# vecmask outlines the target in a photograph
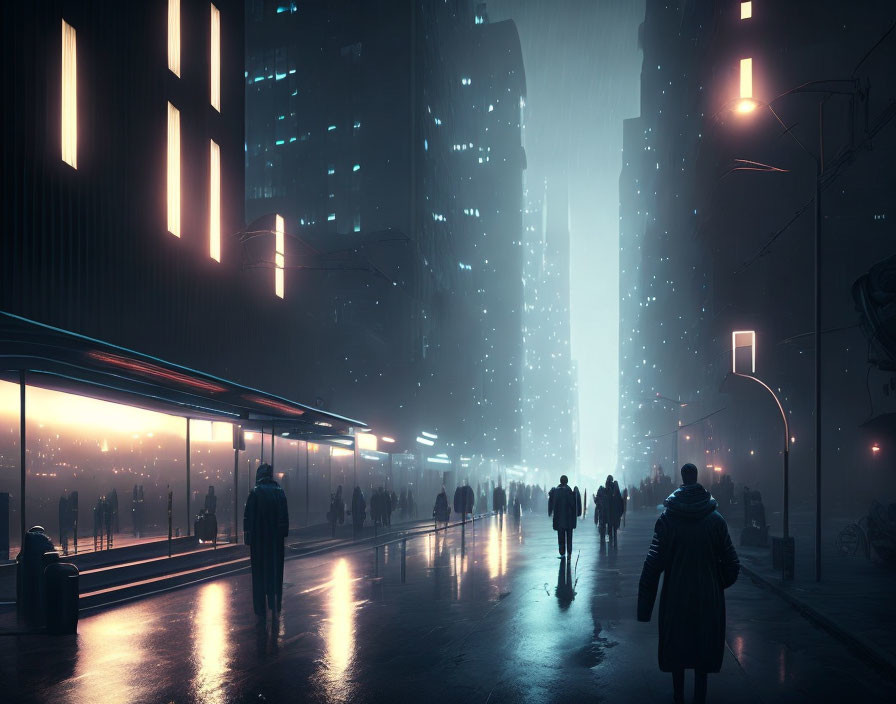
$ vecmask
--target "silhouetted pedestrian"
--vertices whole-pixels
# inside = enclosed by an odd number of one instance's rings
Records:
[[[436,498],[433,511],[433,516],[436,523],[448,523],[450,516],[450,510],[446,490],[444,484]]]
[[[739,561],[725,521],[716,509],[716,501],[697,481],[697,467],[689,463],[681,468],[682,486],[664,501],[665,510],[656,523],[654,536],[643,567],[639,585],[637,616],[639,621],[647,622],[651,618],[660,576],[664,574],[659,613],[659,645],[658,658],[661,671],[673,673],[674,701],[684,702],[683,683],[685,669],[695,669],[695,703],[700,704],[706,700],[707,673],[720,671],[725,645],[725,609],[724,590],[736,581],[739,571]]]
[[[273,477],[273,467],[268,464],[262,464],[257,469],[255,487],[249,492],[244,513],[244,527],[245,543],[250,546],[254,611],[260,624],[266,619],[266,607],[272,611],[272,619],[275,624],[282,604],[282,594],[284,551],[284,539],[288,535],[289,523],[286,495]]]
[[[342,486],[340,484],[335,493],[331,495],[330,506],[326,516],[331,526],[331,535],[335,538],[337,524],[343,525],[345,517],[345,506],[342,497]]]
[[[213,485],[208,487],[208,492],[204,499],[204,510],[209,514],[216,515],[217,498],[215,494]]]
[[[572,547],[573,531],[577,524],[577,518],[581,513],[581,498],[568,485],[568,479],[566,475],[561,475],[560,484],[550,491],[548,499],[548,514],[553,517],[553,529],[557,531],[560,558],[567,554],[572,555]]]
[[[366,501],[360,487],[356,486],[353,491],[351,507],[353,530],[354,535],[357,536],[363,529],[363,525],[366,518]]]

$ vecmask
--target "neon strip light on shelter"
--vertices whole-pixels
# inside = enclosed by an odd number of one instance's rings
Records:
[[[249,396],[247,395],[243,398],[249,401],[261,405],[293,415],[304,415],[305,411],[302,409],[295,408],[284,403],[268,399],[258,396]]]
[[[64,20],[62,20],[61,84],[61,159],[77,170],[77,57],[76,30]]]
[[[167,227],[169,232],[177,237],[181,237],[180,202],[181,198],[180,179],[180,111],[168,102],[168,133],[167,156]]]
[[[100,351],[90,351],[87,356],[97,361],[109,364],[141,374],[161,379],[172,381],[209,392],[225,392],[226,388],[214,383],[188,376],[184,374],[155,365]]]
[[[211,13],[210,40],[210,103],[219,113],[221,110],[221,72],[220,68],[221,54],[221,23],[220,12],[214,4],[210,5]]]
[[[209,249],[211,258],[219,262],[221,261],[221,185],[220,146],[210,139],[210,168],[209,201]]]

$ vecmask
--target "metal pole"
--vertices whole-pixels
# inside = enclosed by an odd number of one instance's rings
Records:
[[[309,453],[308,442],[306,439],[305,444],[306,470],[306,481],[305,504],[305,524],[306,526],[310,524],[310,488],[310,476]]]
[[[26,394],[25,371],[23,368],[19,374],[20,380],[20,526],[21,530],[20,547],[24,545],[26,526],[25,492],[26,488]],[[75,539],[75,552],[77,552],[77,542]]]
[[[260,460],[263,465],[264,461],[264,434],[263,425],[260,430],[261,444],[261,453]]]
[[[816,349],[815,362],[815,464],[816,514],[815,537],[815,581],[821,581],[821,500],[822,482],[821,475],[822,449],[821,445],[822,435],[821,415],[822,411],[821,392],[822,359],[821,340],[821,271],[822,264],[821,243],[821,212],[820,195],[821,161],[817,167],[815,190],[815,220],[814,224],[815,252],[815,342]]]
[[[190,420],[188,417],[186,420],[186,490],[187,504],[186,502],[187,518],[186,534],[188,538],[191,533],[190,519],[191,511],[191,495],[190,472],[190,453],[191,449],[190,428]]]
[[[783,480],[784,484],[783,491],[783,536],[786,544],[789,537],[789,450],[787,447],[787,438],[785,438],[784,463],[784,471]],[[785,433],[788,431],[785,426]]]
[[[275,455],[275,431],[272,426],[271,441],[271,464],[272,468],[274,467]]]
[[[234,450],[234,460],[233,497],[233,521],[234,531],[233,540],[235,544],[239,544],[238,532],[239,534],[238,511],[238,476],[239,446],[237,443],[237,447]]]

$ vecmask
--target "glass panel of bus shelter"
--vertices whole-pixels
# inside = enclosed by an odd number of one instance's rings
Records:
[[[243,542],[243,518],[246,500],[250,489],[254,487],[257,470],[262,461],[262,455],[268,462],[270,458],[270,439],[268,435],[264,435],[264,443],[261,433],[246,431],[244,435],[245,451],[239,451],[239,464],[237,510],[238,542]]]
[[[280,484],[286,495],[291,529],[302,525],[298,510],[300,491],[304,492],[304,474],[300,483],[298,473],[298,442],[278,434],[275,438],[273,467],[275,480]],[[267,446],[270,448],[270,441]]]
[[[8,546],[0,539],[0,561],[15,557],[19,550],[21,529],[19,516],[20,494],[20,455],[19,444],[20,422],[19,411],[20,407],[19,384],[0,381],[0,447],[0,493],[6,496],[0,498],[0,520],[5,520],[9,533],[3,532],[3,525],[0,523],[0,535],[8,535]]]
[[[171,527],[173,536],[186,535],[187,521],[185,419],[125,405],[28,386],[26,394],[26,441],[28,458],[26,480],[26,518],[28,525],[43,525],[64,549],[83,551],[111,547],[119,547],[142,541],[168,539],[168,491],[172,497]]]
[[[326,515],[329,509],[331,494],[336,492],[336,486],[331,477],[331,469],[330,446],[317,443],[307,442],[306,469],[307,474],[306,481],[308,485],[307,514],[305,518],[306,525],[313,525],[326,523]],[[349,496],[343,489],[343,502]],[[306,509],[304,504],[302,510],[304,515]]]
[[[220,542],[229,542],[234,531],[234,487],[233,476],[234,470],[233,427],[232,423],[190,420],[191,449],[190,516],[192,521],[196,521],[201,513],[205,510],[215,514]],[[236,518],[241,519],[240,509],[237,508]],[[241,528],[237,525],[237,533]]]

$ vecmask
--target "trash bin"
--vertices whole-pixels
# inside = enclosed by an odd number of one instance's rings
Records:
[[[45,553],[54,551],[53,543],[41,526],[34,526],[26,532],[21,550],[16,558],[17,566],[17,606],[26,623],[37,628],[43,623],[43,603],[41,599],[42,580],[44,567]]]
[[[57,553],[56,559],[45,567],[43,576],[44,588],[44,598],[47,632],[51,634],[73,634],[77,632],[79,596],[79,572],[77,567],[70,563],[59,562]]]

